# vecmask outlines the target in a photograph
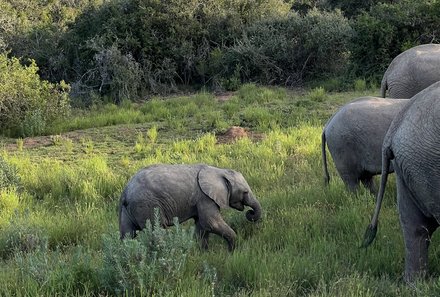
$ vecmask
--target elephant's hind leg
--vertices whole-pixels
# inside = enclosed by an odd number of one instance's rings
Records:
[[[374,177],[371,175],[363,175],[360,180],[364,186],[364,187],[368,189],[372,195],[376,196],[377,192],[377,188],[374,182]]]
[[[409,282],[413,282],[416,278],[425,276],[427,271],[428,261],[428,249],[431,236],[438,225],[433,218],[428,218],[419,210],[418,206],[414,204],[411,194],[402,179],[398,176],[397,180],[398,200],[399,214],[405,242],[405,281]]]
[[[136,229],[137,229],[133,222],[130,219],[130,218],[127,213],[127,209],[124,207],[122,207],[120,215],[119,227],[120,231],[120,238],[121,240],[125,238],[127,233],[130,235],[130,238],[134,238],[136,235]]]
[[[354,193],[355,192],[358,190],[359,186],[359,179],[357,175],[353,173],[341,173],[341,178],[345,184],[348,189],[349,190]]]
[[[200,241],[201,243],[201,247],[206,250],[208,249],[209,233],[209,232],[202,227],[198,219],[196,219],[195,222],[196,229],[195,232],[197,237]]]

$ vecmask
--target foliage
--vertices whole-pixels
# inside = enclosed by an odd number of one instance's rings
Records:
[[[207,82],[220,73],[211,73],[207,72],[215,62],[215,53],[217,48],[230,45],[240,36],[243,27],[260,19],[288,12],[289,6],[281,0],[261,1],[237,0],[229,1],[203,1],[199,0],[189,1],[175,0],[167,1],[145,0],[122,0],[107,2],[98,7],[92,6],[76,19],[65,36],[62,47],[66,53],[66,60],[69,67],[69,78],[78,93],[91,89],[112,97],[115,102],[121,99],[136,99],[147,93],[165,93],[176,90],[178,84],[186,85]],[[125,94],[114,93],[121,91]]]
[[[0,189],[12,188],[17,189],[21,187],[20,177],[18,173],[17,169],[14,165],[9,163],[4,157],[3,155],[0,155]]]
[[[326,92],[324,88],[322,87],[317,87],[319,88],[315,88],[309,92],[308,97],[310,97],[311,100],[320,102],[324,101],[324,100],[326,96]]]
[[[63,82],[56,84],[52,84],[46,81],[41,80],[37,73],[38,69],[34,61],[30,61],[30,66],[23,66],[18,59],[14,58],[9,59],[6,54],[0,54],[0,129],[5,133],[26,136],[40,134],[44,129],[46,124],[52,122],[56,119],[67,115],[69,111],[69,105],[67,96],[69,87]]]
[[[14,261],[17,263],[18,269],[17,275],[18,281],[17,285],[24,284],[33,284],[28,288],[27,292],[33,295],[58,295],[62,294],[71,295],[83,295],[88,294],[90,289],[99,290],[99,280],[97,276],[97,272],[92,256],[85,251],[81,246],[76,247],[70,254],[69,257],[65,257],[60,248],[53,251],[50,250],[47,244],[43,244],[31,253],[19,252],[15,254]],[[4,285],[4,291],[7,292],[9,285]]]
[[[187,260],[187,257],[193,245],[193,239],[194,233],[192,229],[188,231],[179,226],[177,218],[174,223],[174,229],[167,230],[162,227],[160,223],[160,214],[158,209],[155,210],[154,222],[147,221],[146,227],[143,231],[139,233],[135,240],[126,240],[121,242],[117,236],[108,236],[104,237],[103,257],[103,267],[102,275],[105,289],[110,292],[118,295],[122,293],[132,295],[138,294],[142,296],[147,295],[162,295],[168,292],[172,292],[179,283]]]
[[[354,85],[354,89],[355,91],[360,92],[365,91],[367,89],[367,85],[365,80],[363,79],[357,79],[356,81],[355,79]]]
[[[393,58],[405,50],[419,44],[438,42],[439,30],[438,26],[439,20],[440,3],[437,1],[416,1],[404,0],[391,4],[381,3],[374,6],[367,12],[362,13],[353,23],[353,27],[356,33],[352,41],[351,50],[351,60],[356,74],[360,76],[373,78],[376,81],[380,81],[383,73]]]
[[[0,10],[5,12],[0,17],[0,51],[9,51],[12,56],[35,60],[39,66],[38,75],[51,82],[67,81],[72,88],[72,103],[79,108],[101,102],[120,104],[124,100],[134,101],[157,94],[170,94],[182,89],[205,87],[218,91],[235,91],[243,83],[251,82],[295,86],[317,80],[330,80],[335,77],[342,82],[334,88],[338,90],[352,88],[351,82],[360,77],[373,84],[378,82],[391,59],[407,48],[423,43],[438,42],[439,1],[385,1],[370,0],[361,2],[354,0],[276,0],[262,1],[240,0],[193,0],[189,1],[177,0],[162,1],[148,0],[27,1],[0,0]],[[35,109],[28,115],[21,115],[25,123],[14,133],[28,135],[45,133],[44,110]]]
[[[236,45],[230,48],[227,55],[228,63],[241,66],[241,74],[245,81],[257,80],[265,84],[275,83],[289,85],[296,85],[304,79],[309,79],[327,75],[331,73],[334,75],[344,70],[343,66],[347,58],[348,41],[352,33],[348,20],[344,18],[340,12],[322,12],[315,9],[302,16],[293,12],[284,18],[276,18],[255,23],[247,28],[243,38],[239,40]]]
[[[39,73],[43,79],[53,82],[66,79],[66,66],[64,54],[59,47],[69,24],[73,22],[78,15],[88,6],[100,5],[103,1],[99,0],[71,1],[42,1],[10,0],[0,0],[0,11],[2,11],[0,18],[0,52],[4,50],[11,50],[12,55],[18,57],[22,57],[35,60],[36,64],[40,66]]]
[[[48,242],[47,235],[44,234],[44,230],[37,226],[30,225],[25,215],[20,215],[17,209],[15,209],[15,216],[8,215],[10,221],[4,225],[1,233],[0,234],[0,258],[7,259],[18,253],[29,253],[44,247],[46,246]],[[2,218],[5,217],[5,212],[2,210]]]

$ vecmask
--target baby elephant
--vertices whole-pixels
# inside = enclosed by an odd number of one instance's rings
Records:
[[[242,211],[246,205],[253,209],[247,211],[246,216],[249,221],[258,221],[261,217],[261,207],[241,173],[228,169],[223,169],[201,164],[195,165],[154,165],[141,169],[130,179],[120,198],[119,215],[119,226],[122,240],[128,232],[132,238],[136,235],[136,231],[145,228],[146,219],[152,221],[154,217],[154,208],[159,208],[161,217],[161,223],[164,227],[173,225],[173,218],[177,217],[179,222],[183,222],[191,218],[195,220],[197,236],[201,239],[202,247],[206,249],[208,245],[208,239],[209,233],[214,233],[223,237],[227,241],[230,252],[234,249],[234,244],[236,235],[234,231],[223,219],[220,213],[220,209],[230,207]]]
[[[373,181],[373,176],[381,173],[382,159],[382,142],[391,123],[394,118],[408,103],[410,99],[395,99],[393,100],[375,97],[362,97],[354,100],[339,109],[330,119],[325,126],[322,133],[322,155],[325,178],[325,182],[328,183],[330,178],[328,172],[325,146],[327,141],[328,148],[333,158],[337,170],[342,179],[351,191],[355,191],[361,182],[374,194],[376,191]],[[392,167],[389,172],[393,172]]]

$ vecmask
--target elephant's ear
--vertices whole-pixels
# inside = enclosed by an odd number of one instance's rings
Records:
[[[207,166],[201,169],[198,174],[198,180],[199,186],[203,193],[209,197],[221,208],[225,208],[229,207],[230,184],[228,180],[225,176],[222,169],[215,168]]]

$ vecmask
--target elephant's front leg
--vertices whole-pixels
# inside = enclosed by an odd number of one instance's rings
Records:
[[[225,222],[220,213],[220,209],[215,202],[209,199],[200,200],[197,206],[198,216],[198,222],[199,227],[195,226],[200,230],[202,230],[205,232],[209,232],[214,233],[222,237],[227,241],[228,245],[229,251],[233,251],[235,247],[235,242],[236,234],[234,230]],[[207,236],[206,238],[206,245],[207,243]],[[202,247],[203,245],[203,238],[202,240]]]
[[[423,277],[426,275],[428,264],[428,249],[431,236],[437,226],[433,224],[433,220],[426,217],[413,202],[411,195],[403,183],[398,179],[398,202],[400,219],[405,243],[405,281],[410,283],[415,281],[419,277]]]
[[[236,234],[234,230],[228,225],[226,223],[220,215],[219,213],[218,216],[214,218],[211,219],[209,223],[211,230],[211,232],[223,237],[227,242],[229,251],[232,252],[235,248],[235,242]]]

